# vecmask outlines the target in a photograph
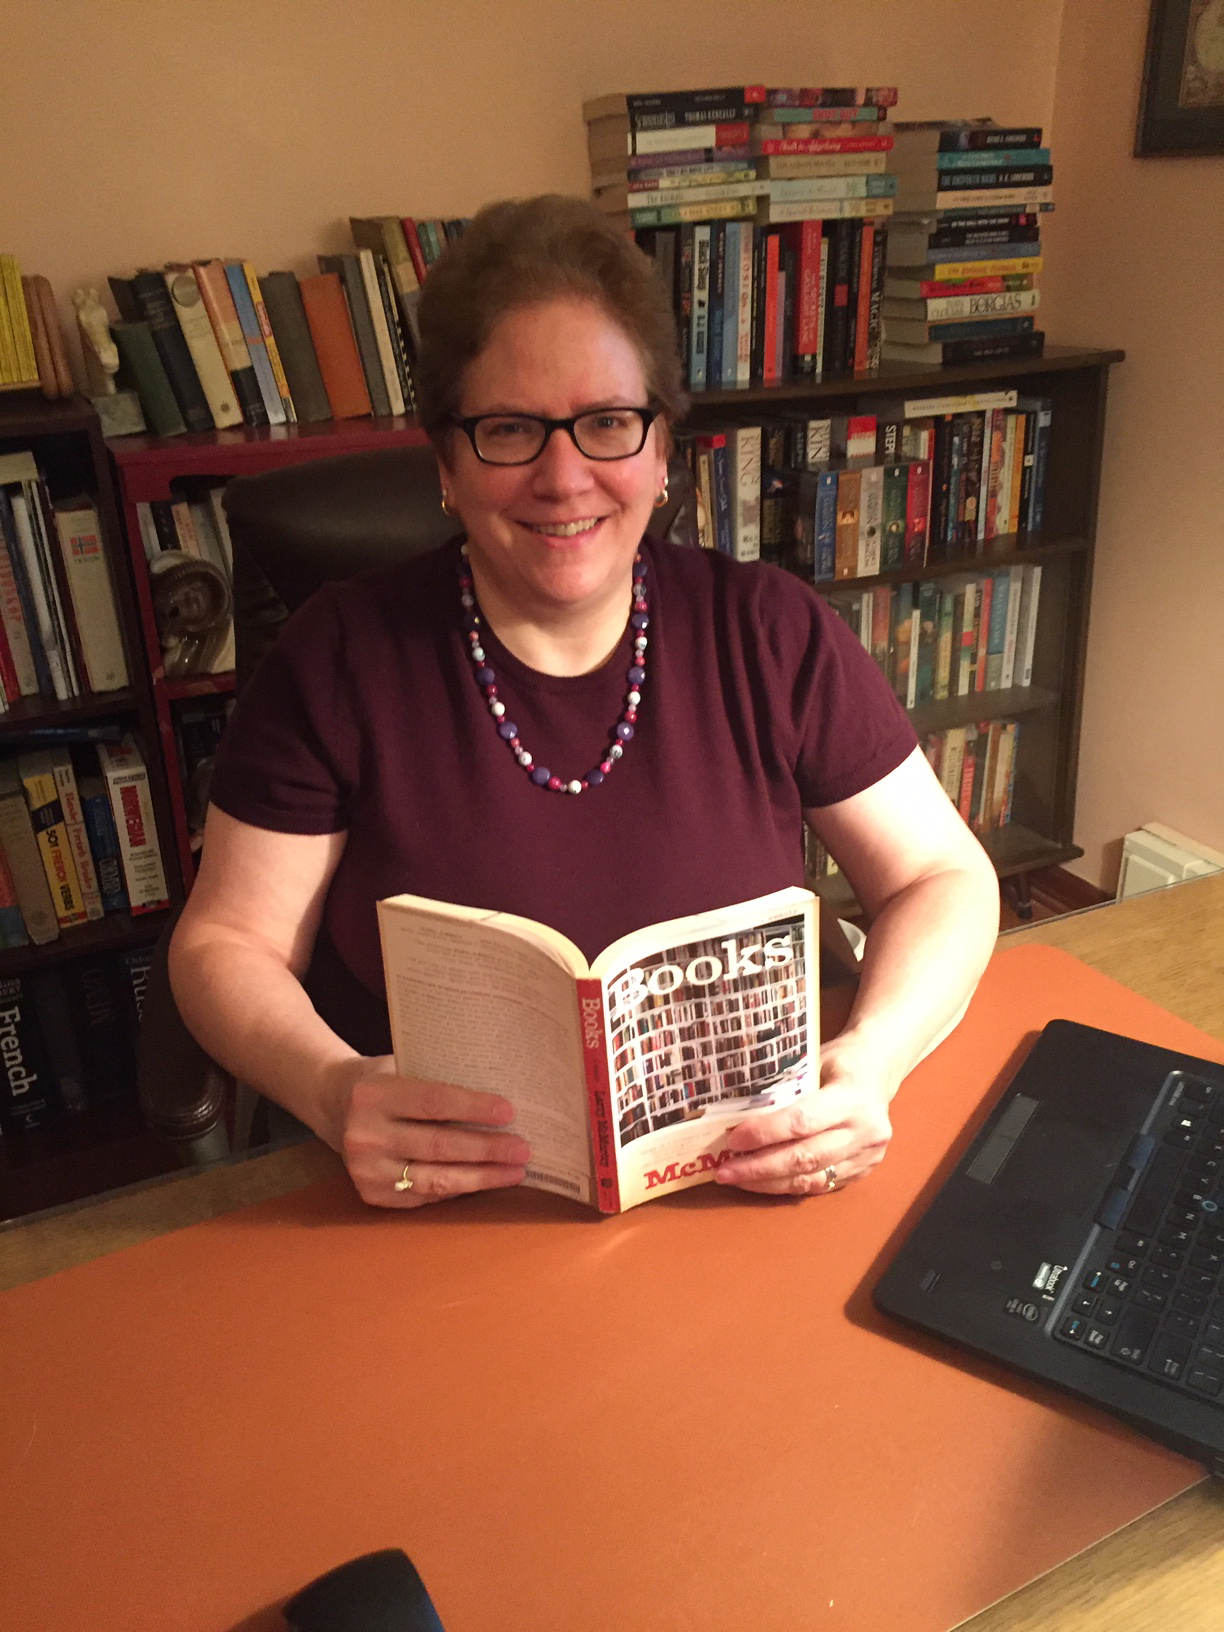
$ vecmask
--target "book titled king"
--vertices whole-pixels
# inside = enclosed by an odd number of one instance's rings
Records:
[[[533,1152],[525,1183],[613,1213],[710,1180],[728,1155],[726,1138],[741,1121],[795,1102],[819,1087],[817,902],[811,891],[789,887],[750,901],[648,926],[613,942],[590,962],[562,933],[530,919],[402,894],[379,901],[378,912],[395,1060],[399,1074],[500,1094],[516,1106],[510,1129],[528,1142]]]

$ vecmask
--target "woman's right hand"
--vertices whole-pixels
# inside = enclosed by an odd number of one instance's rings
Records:
[[[516,1135],[498,1130],[513,1119],[514,1107],[506,1098],[453,1085],[395,1075],[393,1057],[355,1057],[331,1068],[328,1096],[336,1110],[330,1141],[343,1158],[360,1197],[371,1206],[410,1208],[471,1192],[514,1185],[522,1182],[530,1155],[528,1143]],[[412,1187],[396,1191],[395,1184],[406,1176]]]

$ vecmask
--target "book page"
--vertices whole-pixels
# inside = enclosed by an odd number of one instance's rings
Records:
[[[594,1194],[576,989],[572,976],[534,945],[478,921],[397,909],[383,902],[379,909],[394,1053],[400,1074],[452,1083],[505,1096],[516,1106],[516,1116],[508,1128],[530,1142],[533,1154],[526,1183],[591,1203]]]
[[[818,953],[814,899],[801,899],[787,911],[729,934],[725,929],[624,962],[605,976],[605,1026],[609,1056],[621,1208],[710,1179],[717,1166],[730,1130],[747,1117],[788,1105],[819,1086]]]

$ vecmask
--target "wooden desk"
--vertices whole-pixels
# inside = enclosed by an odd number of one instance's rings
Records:
[[[1168,1626],[1183,1632],[1219,1632],[1224,1592],[1224,1493],[1205,1482],[965,1624],[980,1632],[1145,1632]],[[1224,877],[1216,877],[1014,932],[1003,938],[1005,946],[1039,942],[1062,947],[1224,1042]],[[337,1159],[317,1145],[305,1145],[158,1183],[79,1209],[0,1230],[0,1287],[10,1287],[252,1202],[294,1190],[337,1172]]]

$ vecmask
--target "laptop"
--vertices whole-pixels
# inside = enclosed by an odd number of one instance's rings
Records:
[[[986,1355],[1029,1376],[1070,1391],[1224,1477],[1224,1066],[1069,1021],[1047,1024],[989,1117],[876,1286],[873,1300],[883,1313]]]

